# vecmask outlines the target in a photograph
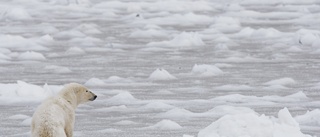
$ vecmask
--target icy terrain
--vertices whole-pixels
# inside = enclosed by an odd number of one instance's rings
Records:
[[[187,0],[162,0],[134,1],[122,0],[118,1],[106,0],[0,0],[0,137],[21,137],[30,136],[30,126],[32,114],[42,100],[57,93],[66,83],[77,82],[85,85],[98,95],[98,100],[79,106],[76,112],[75,136],[80,137],[245,137],[303,137],[320,136],[320,0],[314,0]]]

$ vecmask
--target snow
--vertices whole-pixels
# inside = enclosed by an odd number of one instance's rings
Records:
[[[1,0],[0,5],[0,106],[1,110],[0,125],[0,136],[11,136],[22,137],[30,135],[30,126],[32,113],[42,101],[56,94],[67,83],[76,82],[89,87],[99,97],[94,101],[80,106],[76,111],[74,135],[81,137],[93,136],[102,137],[107,136],[176,137],[216,136],[235,137],[241,136],[262,137],[285,137],[320,136],[319,108],[320,70],[319,60],[320,48],[320,8],[318,0],[270,0],[266,1],[250,0],[233,1],[193,0],[150,0],[146,1],[110,0]]]
[[[287,108],[284,108],[278,112],[278,118],[271,118],[267,116],[254,113],[227,115],[222,117],[205,128],[198,133],[198,137],[233,137],[237,136],[258,137],[281,137],[285,136],[296,137],[312,137],[301,133],[298,123],[294,120]]]

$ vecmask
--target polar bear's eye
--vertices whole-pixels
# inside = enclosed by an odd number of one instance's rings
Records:
[[[88,90],[85,91],[88,92]]]

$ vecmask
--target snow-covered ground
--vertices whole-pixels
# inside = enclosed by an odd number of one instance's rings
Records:
[[[77,82],[87,86],[98,95],[98,100],[80,106],[77,110],[75,130],[75,136],[84,137],[92,136],[99,137],[148,137],[153,136],[164,137],[303,137],[320,136],[320,0],[314,0],[196,0],[162,0],[134,1],[122,0],[118,1],[90,0],[0,0],[0,137],[20,137],[29,136],[31,118],[34,111],[43,99],[56,94],[66,83]]]

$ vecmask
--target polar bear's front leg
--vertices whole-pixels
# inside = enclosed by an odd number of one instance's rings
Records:
[[[67,137],[73,137],[73,132],[74,126],[73,122],[69,122],[71,123],[66,123],[66,125],[65,132]]]

